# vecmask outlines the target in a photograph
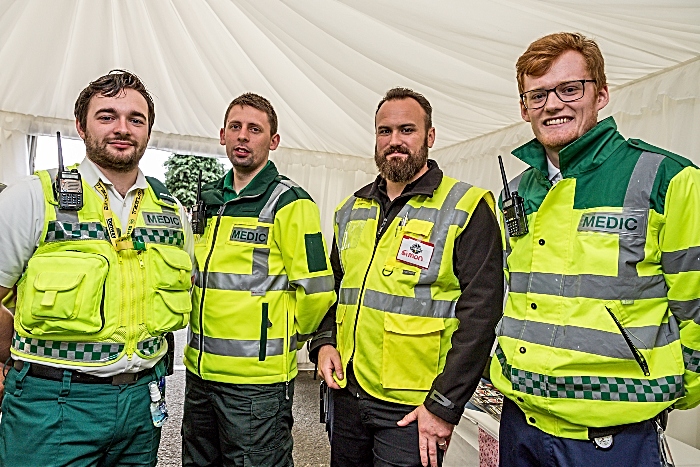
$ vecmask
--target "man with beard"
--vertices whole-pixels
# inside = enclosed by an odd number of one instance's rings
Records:
[[[688,409],[700,404],[700,279],[699,254],[700,172],[689,160],[636,139],[624,139],[611,116],[598,122],[598,113],[609,101],[603,57],[597,43],[577,33],[555,33],[534,41],[518,59],[516,68],[522,118],[531,124],[535,138],[512,152],[530,167],[510,182],[510,190],[522,196],[529,229],[505,240],[509,294],[490,371],[494,385],[505,394],[500,430],[500,461],[502,466],[666,466],[662,444],[667,408]]]
[[[436,140],[431,121],[432,108],[425,97],[407,88],[390,89],[378,105],[375,117],[376,142],[375,159],[380,175],[340,204],[335,213],[335,235],[331,255],[338,300],[325,317],[311,344],[312,358],[318,361],[318,373],[333,391],[333,419],[331,423],[331,466],[438,466],[465,405],[479,381],[495,337],[494,328],[501,313],[503,290],[501,242],[491,193],[443,175],[436,162],[428,159],[428,150]]]
[[[75,103],[76,129],[86,145],[86,157],[79,165],[65,169],[81,177],[82,198],[76,205],[65,205],[53,190],[58,171],[43,171],[6,189],[0,197],[0,223],[6,227],[0,242],[0,300],[17,284],[18,295],[14,317],[4,306],[0,307],[0,357],[4,362],[5,388],[0,425],[0,465],[12,466],[67,465],[156,465],[161,431],[148,406],[164,397],[164,361],[168,346],[163,334],[186,326],[189,314],[193,243],[190,227],[182,207],[159,181],[143,175],[137,166],[146,148],[155,117],[153,99],[137,76],[123,70],[115,70],[87,85]]]
[[[296,353],[315,329],[335,299],[332,274],[321,230],[319,209],[305,190],[278,172],[268,154],[279,146],[277,114],[270,102],[258,94],[246,93],[235,98],[226,109],[220,140],[233,167],[224,177],[203,187],[201,197],[205,204],[206,227],[196,243],[196,267],[189,338],[184,354],[187,369],[183,425],[183,466],[224,466],[293,467],[292,410],[297,363]]]

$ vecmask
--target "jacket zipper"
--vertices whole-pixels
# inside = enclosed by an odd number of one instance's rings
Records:
[[[361,307],[362,299],[365,288],[367,278],[372,266],[373,260],[375,256],[379,241],[380,241],[383,231],[388,219],[387,217],[383,217],[382,223],[377,231],[375,242],[369,264],[364,276],[362,286],[358,295],[358,302],[353,331],[353,350],[349,360],[349,363],[353,362],[357,341],[357,327],[359,315]]]
[[[221,219],[227,205],[232,204],[240,200],[254,198],[258,197],[259,195],[253,196],[245,196],[236,198],[222,204],[217,213],[217,217],[212,236],[211,246],[206,258],[203,270],[201,272],[202,282],[199,313],[199,344],[197,364],[197,372],[200,377],[201,375],[201,363],[203,352],[203,342],[204,338],[203,333],[203,307],[207,284],[209,264],[214,251],[215,246]]]
[[[650,376],[649,368],[647,362],[642,354],[638,349],[633,343],[627,331],[621,324],[609,307],[605,306],[606,309],[612,318],[619,329],[625,341],[632,353],[636,361],[642,370],[645,376]]]

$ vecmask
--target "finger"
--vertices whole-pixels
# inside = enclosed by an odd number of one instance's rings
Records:
[[[332,367],[327,367],[322,369],[323,373],[323,375],[322,376],[328,387],[332,389],[340,389],[340,387],[335,381],[333,378],[333,371]]]
[[[429,440],[428,445],[428,451],[430,462],[431,467],[438,467],[437,460],[437,439],[432,439],[434,440]]]
[[[405,416],[399,421],[397,423],[398,426],[406,426],[417,419],[417,416],[416,409]]]
[[[334,367],[336,376],[339,380],[343,380],[344,377],[342,368],[342,364],[340,356],[340,354],[336,352],[336,353],[331,356],[331,363]]]
[[[428,454],[428,439],[420,434],[419,437],[419,448],[421,460],[422,467],[427,467],[429,459]]]

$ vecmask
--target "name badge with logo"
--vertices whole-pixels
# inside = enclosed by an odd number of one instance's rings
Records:
[[[402,240],[396,259],[401,262],[419,267],[423,269],[428,269],[434,250],[434,245],[405,235]]]

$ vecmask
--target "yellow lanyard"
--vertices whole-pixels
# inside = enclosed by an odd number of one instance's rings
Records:
[[[117,235],[117,229],[114,223],[114,217],[109,202],[107,189],[101,180],[94,186],[103,198],[103,210],[106,223],[107,234],[114,247],[117,251],[129,249],[134,249],[133,243],[131,235],[135,227],[141,202],[144,194],[144,189],[137,189],[132,205],[127,224],[127,228],[122,236]]]

